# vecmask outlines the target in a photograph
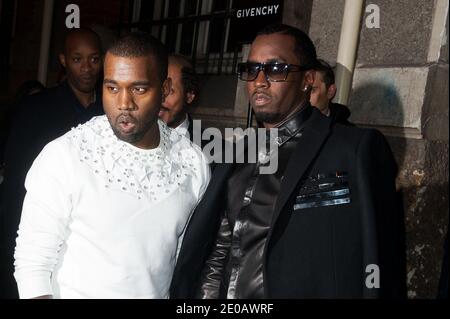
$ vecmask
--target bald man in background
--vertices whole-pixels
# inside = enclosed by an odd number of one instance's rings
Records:
[[[67,132],[73,127],[86,122],[95,116],[104,114],[102,104],[101,89],[97,89],[102,63],[102,48],[99,36],[89,28],[69,29],[64,40],[64,45],[59,56],[59,60],[65,71],[65,78],[58,86],[47,89],[40,93],[29,97],[19,106],[20,110],[13,121],[5,152],[5,172],[3,188],[0,195],[0,298],[18,298],[17,288],[13,275],[14,270],[13,259],[15,243],[25,192],[24,183],[26,175],[36,157],[47,143]]]

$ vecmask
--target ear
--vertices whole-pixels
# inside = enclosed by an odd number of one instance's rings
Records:
[[[302,86],[307,87],[308,87],[312,88],[315,80],[315,76],[316,72],[313,70],[309,70],[305,72],[304,85]]]
[[[163,83],[162,88],[162,102],[164,102],[166,98],[169,94],[171,90],[172,86],[172,80],[169,76]]]
[[[59,60],[61,64],[65,69],[66,67],[66,60],[65,55],[61,53],[60,55],[59,53]]]
[[[327,98],[330,100],[332,100],[336,94],[337,88],[335,84],[331,84],[327,90]]]
[[[196,97],[196,94],[193,92],[191,91],[186,93],[185,100],[187,105],[192,104]]]

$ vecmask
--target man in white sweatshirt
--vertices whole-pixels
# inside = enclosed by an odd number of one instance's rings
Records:
[[[132,34],[121,38],[106,52],[104,65],[103,100],[106,115],[97,117],[47,144],[35,161],[27,176],[25,185],[27,190],[19,229],[15,254],[15,276],[21,298],[167,298],[170,283],[185,229],[193,210],[203,195],[210,178],[209,166],[199,147],[195,146],[185,137],[169,128],[157,117],[162,103],[169,91],[171,81],[167,79],[167,54],[162,44],[152,37],[139,34]]]

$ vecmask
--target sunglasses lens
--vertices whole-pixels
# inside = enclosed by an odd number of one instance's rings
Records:
[[[264,71],[269,78],[270,79],[274,81],[283,81],[286,79],[288,70],[287,64],[277,63],[274,63],[270,64],[266,64],[265,67]]]
[[[238,74],[240,79],[246,81],[253,81],[257,77],[260,67],[260,65],[255,63],[240,63],[238,66]]]
[[[268,64],[260,63],[238,63],[238,75],[241,80],[246,81],[253,81],[257,78],[260,71],[262,70],[267,78],[272,81],[285,81],[287,77],[289,70],[289,65],[285,63],[266,63]]]

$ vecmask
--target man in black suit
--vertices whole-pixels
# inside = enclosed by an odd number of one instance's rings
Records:
[[[83,123],[95,116],[103,114],[101,90],[96,88],[100,75],[102,60],[102,52],[100,39],[96,33],[89,29],[82,28],[70,30],[66,35],[62,52],[59,57],[60,61],[66,72],[66,79],[56,87],[45,90],[41,93],[30,96],[25,99],[13,121],[5,152],[5,172],[3,188],[0,197],[0,298],[18,298],[17,287],[13,275],[14,270],[13,261],[15,243],[25,192],[24,182],[27,173],[37,155],[47,143],[65,133],[75,126]]]
[[[199,81],[191,62],[184,56],[176,54],[169,55],[168,77],[171,79],[171,89],[169,94],[163,103],[159,115],[162,120],[166,122],[168,126],[179,132],[180,134],[188,136],[192,142],[193,136],[193,123],[192,118],[188,112],[188,108],[194,105],[199,97]]]
[[[309,104],[309,93],[314,81],[316,54],[314,45],[306,34],[295,28],[284,25],[271,25],[259,33],[252,44],[247,62],[239,65],[238,71],[240,79],[246,81],[250,101],[257,119],[267,129],[278,128],[278,170],[272,174],[261,174],[259,169],[264,163],[221,164],[216,167],[205,195],[195,210],[185,234],[171,285],[171,298],[354,298],[403,297],[404,268],[402,259],[404,248],[400,239],[402,218],[395,194],[396,165],[385,139],[379,132],[336,124]]]
[[[185,56],[178,54],[169,54],[168,76],[171,80],[171,87],[170,92],[163,102],[158,116],[170,127],[179,133],[189,138],[192,142],[197,144],[203,149],[211,140],[211,138],[202,139],[203,130],[200,124],[198,135],[194,133],[194,125],[192,117],[189,113],[189,109],[195,106],[199,98],[200,92],[199,78],[190,60]],[[215,168],[214,155],[214,150],[210,156],[210,167],[212,171]],[[220,147],[221,151],[225,146]],[[226,143],[224,140],[222,146]]]

